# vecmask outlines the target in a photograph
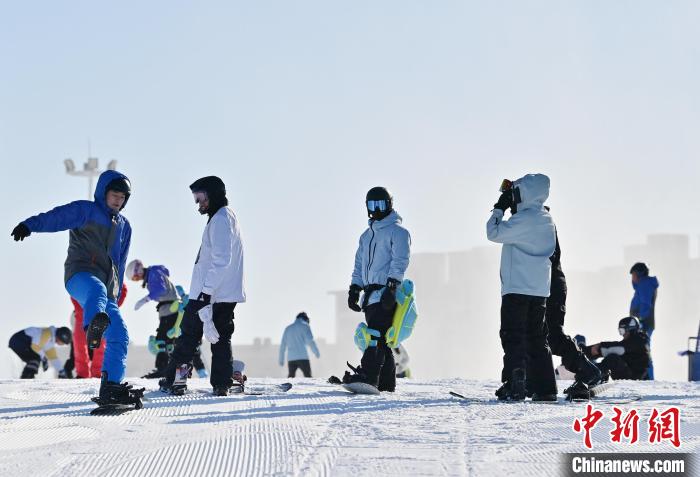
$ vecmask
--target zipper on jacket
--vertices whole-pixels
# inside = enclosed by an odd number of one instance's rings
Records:
[[[372,243],[374,239],[375,235],[374,228],[373,230],[373,225],[374,221],[373,220],[370,224],[370,230],[372,231],[372,235],[368,246],[368,264],[366,268],[366,273],[367,281],[369,281],[369,274],[372,262]],[[375,243],[375,247],[376,249],[376,245]],[[369,285],[369,283],[366,284]]]

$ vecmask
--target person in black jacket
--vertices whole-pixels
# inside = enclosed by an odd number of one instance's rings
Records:
[[[620,379],[643,380],[647,378],[647,369],[649,365],[650,355],[647,336],[636,317],[630,316],[620,320],[618,327],[619,332],[623,337],[622,341],[612,342],[603,342],[592,345],[586,348],[586,353],[593,358],[604,358],[597,364],[604,374],[609,373],[612,378],[616,380]]]
[[[598,368],[590,361],[579,347],[574,339],[565,333],[563,328],[566,310],[567,285],[566,280],[561,264],[561,248],[555,228],[556,244],[554,254],[549,258],[552,264],[551,273],[550,295],[547,299],[546,306],[545,320],[547,328],[547,340],[553,354],[562,357],[562,363],[567,370],[575,374],[575,381],[573,385],[565,390],[564,393],[573,397],[579,398],[588,396],[588,387],[597,384],[601,378],[601,374]]]

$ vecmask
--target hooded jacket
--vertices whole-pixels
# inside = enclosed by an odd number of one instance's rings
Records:
[[[176,288],[169,277],[169,271],[164,265],[153,265],[145,269],[144,274],[144,281],[143,286],[147,288],[148,292],[148,297],[152,300],[159,302],[169,303],[178,299]]]
[[[654,330],[655,326],[655,304],[659,283],[656,277],[645,276],[640,279],[639,283],[632,285],[635,291],[630,308],[630,315],[638,317],[645,330]]]
[[[364,288],[371,284],[385,286],[389,277],[401,282],[408,267],[410,259],[411,238],[409,232],[401,225],[402,219],[396,211],[392,211],[388,216],[380,221],[369,219],[369,227],[361,236],[356,254],[351,284]],[[383,288],[371,294],[367,302],[368,305],[379,302]]]
[[[225,206],[220,208],[209,220],[203,232],[202,243],[194,267],[191,282],[190,296],[195,298],[204,293],[211,296],[211,303],[222,302],[229,302],[241,303],[246,301],[244,274],[244,260],[243,247],[240,230],[235,214],[229,207]]]
[[[284,364],[285,352],[288,361],[299,360],[309,360],[307,349],[308,345],[316,357],[320,357],[320,353],[316,344],[309,324],[302,318],[297,318],[295,322],[285,328],[279,350],[279,360],[280,364]]]
[[[131,228],[127,219],[122,215],[111,210],[106,203],[107,186],[115,179],[128,179],[124,174],[111,170],[102,173],[98,180],[94,195],[94,201],[81,200],[57,207],[49,211],[26,219],[23,223],[33,232],[54,232],[70,230],[68,252],[65,264],[64,281],[66,282],[76,273],[87,272],[95,276],[105,284],[109,298],[118,298],[122,286],[131,237]]]
[[[500,271],[502,287],[501,294],[518,294],[542,297],[548,297],[550,293],[552,263],[550,257],[554,254],[556,245],[555,228],[552,218],[543,205],[549,194],[550,179],[544,174],[529,174],[514,182],[513,187],[519,189],[521,202],[517,204],[517,212],[508,220],[503,220],[503,211],[495,208],[486,225],[488,240],[503,244],[501,256],[501,266]]]

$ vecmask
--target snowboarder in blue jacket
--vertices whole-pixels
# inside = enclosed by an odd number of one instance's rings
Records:
[[[649,276],[649,269],[645,263],[639,262],[633,265],[630,271],[634,293],[630,307],[630,315],[638,318],[641,325],[641,329],[646,333],[648,344],[650,347],[650,340],[655,327],[655,305],[659,283],[657,278],[653,276]],[[647,379],[654,380],[654,375],[653,363],[650,359],[647,374]]]
[[[127,350],[129,339],[127,329],[117,304],[124,278],[124,274],[131,238],[131,228],[129,222],[121,213],[131,194],[130,180],[122,173],[110,169],[100,175],[94,194],[94,201],[78,200],[26,219],[16,226],[11,234],[15,241],[23,240],[33,232],[55,232],[69,230],[69,244],[64,277],[66,290],[84,309],[84,327],[87,333],[88,348],[93,349],[99,348],[103,335],[107,344],[103,362],[100,401],[132,404],[134,391],[125,383],[121,383],[125,374]]]

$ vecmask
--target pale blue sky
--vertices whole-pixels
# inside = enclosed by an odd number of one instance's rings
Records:
[[[65,322],[71,308],[61,281],[68,233],[35,235],[18,245],[7,234],[22,218],[84,196],[86,184],[63,173],[62,158],[71,157],[81,165],[87,153],[87,138],[103,164],[114,157],[133,183],[133,196],[125,211],[134,229],[131,257],[168,265],[177,282],[187,285],[205,221],[198,215],[187,186],[198,177],[215,173],[225,180],[245,238],[249,303],[237,309],[235,342],[250,342],[255,335],[277,338],[298,310],[308,310],[317,335],[333,339],[333,306],[327,291],[348,286],[356,242],[366,223],[363,201],[367,188],[381,183],[394,191],[397,207],[413,236],[415,252],[457,250],[486,244],[484,226],[502,178],[543,171],[552,177],[551,205],[565,248],[565,267],[588,270],[622,262],[621,247],[656,231],[700,235],[695,183],[700,174],[700,113],[700,7],[693,1],[463,2],[392,1],[320,2],[4,2],[0,3],[0,152],[4,183],[1,253],[5,324],[0,341],[24,326]],[[144,343],[157,324],[154,310],[130,311],[142,291],[132,286],[126,315],[133,341]]]

